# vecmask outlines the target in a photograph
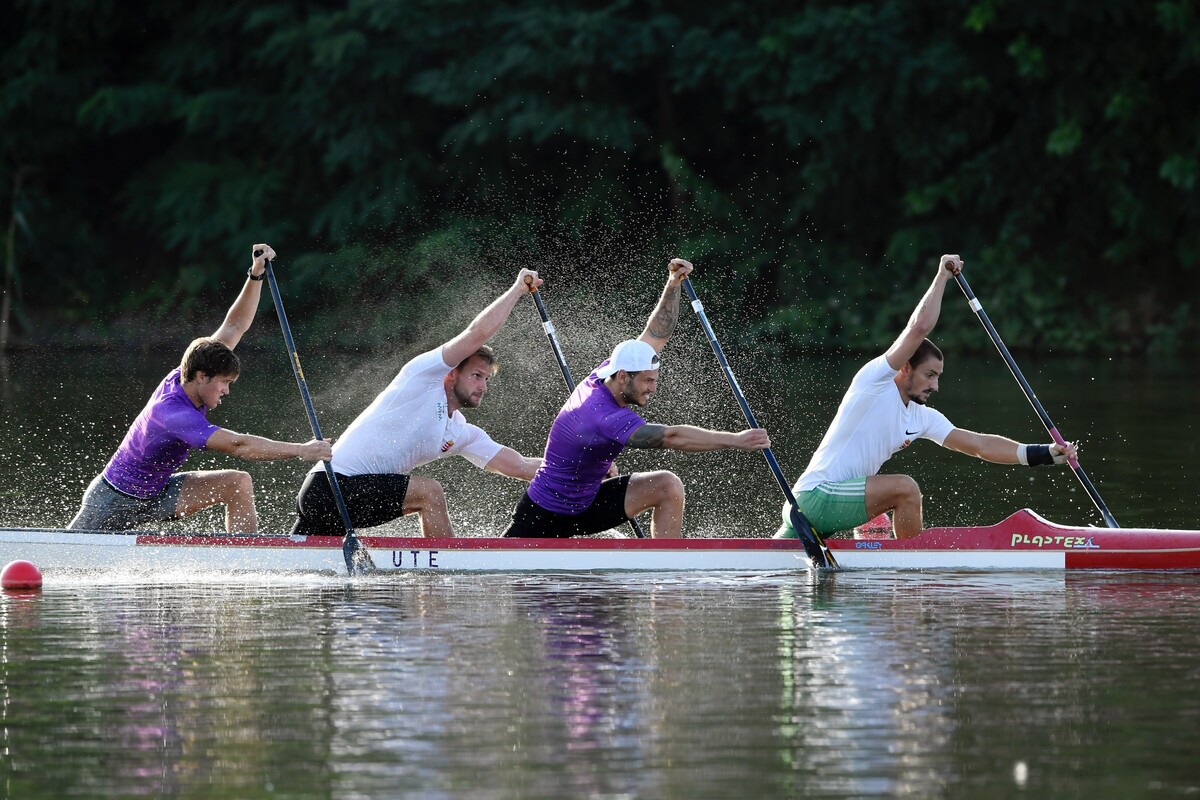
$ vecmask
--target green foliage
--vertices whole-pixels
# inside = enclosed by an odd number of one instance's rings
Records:
[[[555,274],[633,264],[657,268],[671,254],[688,256],[754,335],[790,346],[879,348],[895,337],[943,252],[959,252],[1012,346],[1059,350],[1185,348],[1198,332],[1185,303],[1199,290],[1200,25],[1193,0],[1154,3],[1066,1],[1052,6],[985,0],[947,4],[916,0],[768,4],[704,0],[684,4],[594,0],[557,5],[518,0],[111,2],[17,0],[0,35],[0,180],[6,197],[21,173],[26,234],[17,243],[17,264],[44,263],[44,279],[25,283],[25,304],[80,323],[135,313],[164,324],[224,303],[254,241],[271,241],[288,269],[289,311],[327,317],[313,329],[341,346],[387,340],[467,262],[506,277],[524,262]],[[937,335],[955,346],[987,347],[968,313],[945,313]]]

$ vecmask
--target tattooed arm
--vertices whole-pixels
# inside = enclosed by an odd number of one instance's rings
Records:
[[[746,451],[761,450],[770,446],[770,441],[766,431],[760,428],[746,430],[739,433],[715,431],[687,425],[666,426],[646,423],[634,431],[626,442],[626,446],[643,449],[670,449],[694,453],[725,449],[734,449]]]
[[[673,332],[679,317],[680,287],[683,279],[694,269],[690,262],[676,258],[669,263],[670,276],[657,305],[651,314],[639,339],[651,345],[656,352],[660,352]]]

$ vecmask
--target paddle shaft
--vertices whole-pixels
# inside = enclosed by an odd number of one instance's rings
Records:
[[[569,393],[574,391],[576,384],[572,376],[556,334],[555,328],[549,316],[537,287],[533,285],[532,277],[527,277],[526,281],[543,325],[545,331],[561,371]],[[629,523],[637,538],[646,538],[644,532],[636,518],[630,518]]]
[[[272,298],[281,327],[289,357],[306,412],[314,439],[319,440],[323,439],[309,390],[301,367],[290,327],[288,323],[271,261],[266,261],[266,273]],[[343,552],[349,575],[374,566],[369,555],[354,532],[347,508],[330,461],[322,461],[333,496],[344,526]]]
[[[795,496],[770,448],[761,451],[793,512],[793,520],[801,523],[797,531],[805,545],[806,551],[818,567],[837,566],[836,561],[799,510]],[[710,324],[690,279],[685,277],[682,282],[682,287],[687,295],[747,422],[751,428],[760,428]]]
[[[992,341],[1046,429],[1056,444],[1063,447],[1066,442],[1047,413],[1002,340],[964,276],[960,272],[954,277]],[[1120,527],[1084,470],[1075,457],[1068,457],[1068,464],[1087,493],[1101,514],[1108,528]]]

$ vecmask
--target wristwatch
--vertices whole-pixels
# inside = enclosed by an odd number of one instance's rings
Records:
[[[264,279],[266,275],[266,271],[258,275],[254,275],[252,271],[253,269],[253,264],[248,270],[247,274],[248,278],[252,281],[260,281]]]

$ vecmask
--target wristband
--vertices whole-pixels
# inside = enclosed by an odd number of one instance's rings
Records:
[[[248,270],[247,275],[250,281],[261,281],[265,279],[266,273],[265,271],[256,276],[252,273],[253,265]]]
[[[1056,457],[1050,454],[1051,445],[1031,444],[1018,445],[1017,454],[1019,463],[1033,467],[1065,462],[1066,458],[1062,456],[1062,461],[1058,461]]]

